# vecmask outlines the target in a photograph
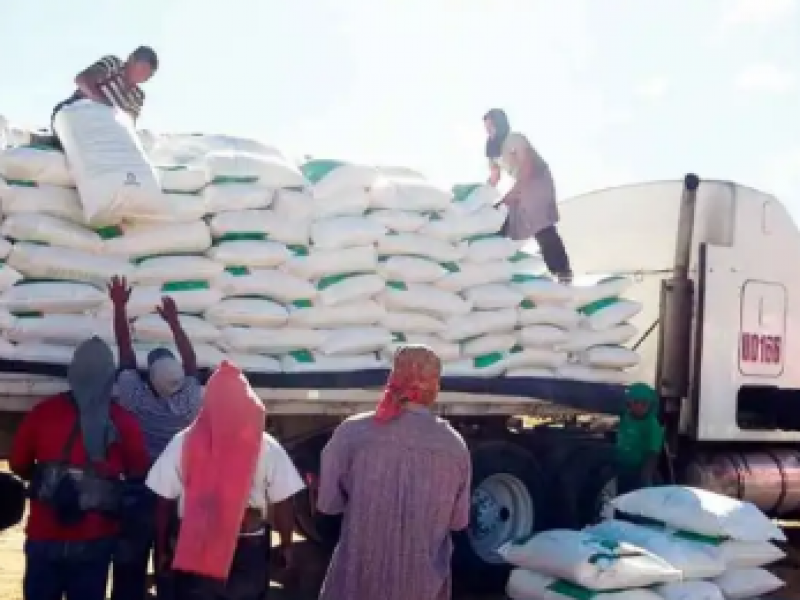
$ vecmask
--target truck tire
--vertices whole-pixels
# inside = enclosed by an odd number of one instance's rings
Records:
[[[293,462],[306,483],[306,488],[294,496],[293,500],[296,527],[303,537],[327,549],[333,549],[338,541],[341,524],[341,518],[328,516],[319,514],[315,509],[316,497],[314,493],[315,484],[319,479],[320,465],[319,454],[312,451],[301,451],[293,454]]]
[[[504,588],[510,569],[496,553],[496,549],[504,543],[523,539],[548,526],[546,495],[546,480],[539,464],[532,454],[516,444],[502,441],[484,443],[472,448],[472,480],[470,524],[467,530],[455,534],[455,549],[453,563],[456,581],[471,591],[496,591]]]

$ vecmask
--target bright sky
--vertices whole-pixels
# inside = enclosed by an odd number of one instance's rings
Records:
[[[258,138],[285,148],[289,153],[412,166],[439,180],[469,181],[484,177],[482,114],[491,107],[505,107],[515,129],[525,132],[553,169],[561,196],[626,182],[679,177],[691,169],[702,176],[730,179],[776,193],[800,215],[800,0],[113,0],[48,0],[46,9],[41,2],[5,2],[0,21],[2,93],[0,111],[15,123],[32,126],[46,126],[52,106],[71,93],[74,74],[103,53],[124,55],[141,43],[156,47],[163,66],[146,90],[149,99],[140,125],[152,130],[230,133]]]

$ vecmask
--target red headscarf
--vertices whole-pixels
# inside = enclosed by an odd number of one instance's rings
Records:
[[[375,419],[380,422],[387,422],[395,418],[402,412],[403,406],[406,402],[429,407],[436,399],[440,390],[441,362],[438,356],[427,346],[419,345],[407,345],[399,348],[395,355],[392,371],[384,391],[383,397],[376,410]]]
[[[184,508],[173,566],[174,568],[221,580],[227,579],[247,505],[261,447],[266,415],[264,407],[239,369],[225,361],[210,378],[205,389],[203,405],[198,417],[187,433],[182,452],[182,472],[184,487]]]

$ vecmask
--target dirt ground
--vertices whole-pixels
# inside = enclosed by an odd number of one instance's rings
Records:
[[[272,581],[272,599],[277,600],[316,600],[318,588],[323,578],[326,567],[326,557],[313,545],[298,537],[295,548],[295,563],[302,567],[303,578],[299,581],[293,582],[290,589],[284,589],[280,582]],[[0,600],[21,600],[21,582],[24,569],[24,563],[22,551],[23,537],[22,527],[18,527],[0,534]],[[787,530],[792,546],[786,564],[775,568],[775,572],[787,583],[787,587],[771,600],[800,600],[800,528]],[[453,600],[502,600],[502,596],[489,597],[461,596]],[[5,465],[0,462],[0,470]]]

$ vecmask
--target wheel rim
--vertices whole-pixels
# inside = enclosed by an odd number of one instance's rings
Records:
[[[535,510],[533,500],[524,483],[515,476],[507,474],[494,474],[485,479],[473,490],[471,498],[471,515],[468,536],[474,552],[485,562],[499,564],[504,562],[497,552],[498,548],[506,543],[527,537],[533,530],[535,522]]]
[[[614,509],[610,502],[617,496],[617,482],[616,478],[612,478],[601,488],[597,498],[595,510],[596,520],[609,519],[613,517],[614,513]]]

